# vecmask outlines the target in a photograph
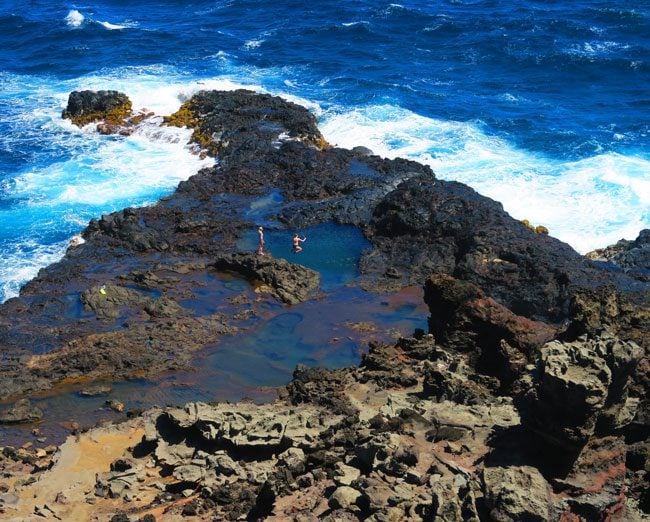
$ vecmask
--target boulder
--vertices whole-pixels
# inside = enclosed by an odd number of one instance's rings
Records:
[[[596,337],[583,336],[571,343],[555,341],[546,344],[541,350],[532,382],[532,387],[526,392],[519,406],[523,424],[559,446],[580,449],[598,429],[604,433],[611,431],[613,425],[620,427],[620,411],[626,405],[628,383],[642,352],[635,343],[622,341],[606,332]]]
[[[548,324],[517,315],[485,294],[478,286],[470,282],[460,280],[445,274],[434,274],[426,280],[424,298],[431,313],[429,321],[430,331],[439,342],[452,349],[465,352],[474,352],[472,359],[477,370],[499,378],[502,386],[508,386],[519,376],[528,362],[542,345],[552,339],[557,334],[557,329]]]
[[[43,412],[38,408],[32,405],[28,399],[20,399],[12,406],[7,410],[1,413],[0,414],[0,424],[18,424],[35,422],[43,418]]]
[[[214,266],[216,270],[236,272],[253,281],[261,281],[272,288],[274,293],[279,299],[288,304],[296,304],[307,299],[310,293],[317,289],[320,283],[320,277],[318,273],[301,265],[291,263],[282,259],[274,259],[268,256],[261,256],[257,254],[250,254],[241,253],[220,257],[215,261]]]
[[[349,486],[340,486],[331,495],[328,502],[331,509],[351,509],[356,503],[361,496],[361,492]]]
[[[627,240],[623,239],[612,245],[584,254],[587,258],[597,262],[603,262],[610,263],[621,269],[626,273],[641,280],[646,282],[650,281],[650,229],[643,229],[635,240]]]
[[[115,123],[121,121],[130,116],[132,104],[128,97],[124,94],[117,91],[109,90],[94,91],[86,90],[84,91],[74,91],[70,93],[66,109],[62,113],[62,118],[72,120],[73,123],[81,127],[89,123],[104,120]]]
[[[537,469],[529,466],[519,466],[517,467],[490,467],[484,469],[483,475],[485,502],[490,514],[490,518],[496,522],[515,522],[523,520],[534,522],[544,522],[555,518],[550,486]]]

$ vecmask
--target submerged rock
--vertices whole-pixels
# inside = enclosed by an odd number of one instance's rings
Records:
[[[4,412],[0,413],[0,424],[13,424],[30,423],[42,419],[43,413],[40,409],[32,405],[28,399],[19,399],[14,405]]]

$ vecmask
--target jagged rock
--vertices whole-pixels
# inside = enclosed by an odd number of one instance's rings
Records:
[[[498,377],[504,386],[511,384],[522,372],[529,359],[545,343],[552,339],[557,332],[556,328],[515,314],[486,295],[480,288],[469,282],[459,280],[445,274],[433,274],[425,283],[425,301],[429,307],[431,314],[429,321],[430,329],[439,342],[453,349],[465,352],[475,352],[474,363],[478,371]]]
[[[242,469],[231,457],[227,455],[225,451],[221,451],[216,453],[218,454],[208,456],[210,466],[217,474],[225,476],[239,475]]]
[[[196,450],[194,447],[188,445],[183,441],[178,441],[175,443],[169,443],[160,439],[155,450],[155,457],[160,464],[171,466],[179,466],[190,460],[193,456]]]
[[[40,420],[43,416],[43,412],[38,408],[32,405],[28,399],[20,399],[10,408],[0,414],[0,424],[15,424],[28,423]]]
[[[338,462],[335,466],[334,478],[337,483],[341,485],[350,486],[355,480],[359,478],[360,474],[360,470],[354,467]]]
[[[555,487],[569,497],[567,501],[571,512],[587,520],[595,520],[622,509],[624,503],[625,479],[625,445],[621,437],[608,437],[591,439],[581,451],[566,479],[555,480]]]
[[[650,336],[646,335],[650,328],[650,308],[647,301],[639,305],[635,305],[612,285],[605,285],[595,289],[578,289],[572,297],[569,309],[570,322],[562,336],[563,340],[573,341],[580,336],[586,334],[596,335],[605,328],[624,339],[634,341],[646,350],[646,358],[650,350]]]
[[[278,298],[289,304],[296,304],[305,300],[311,292],[317,289],[320,283],[320,275],[316,272],[303,266],[291,263],[283,259],[274,259],[268,256],[261,256],[257,254],[241,254],[220,257],[215,261],[214,266],[217,270],[237,272],[249,279],[262,281],[271,287]]]
[[[204,478],[205,474],[205,469],[200,466],[192,464],[188,464],[175,467],[173,473],[173,477],[182,482],[198,483]]]
[[[643,281],[650,282],[650,229],[643,229],[635,240],[621,240],[616,243],[605,248],[595,250],[584,255],[593,261],[608,262],[620,268],[627,273]]]
[[[538,470],[529,466],[520,466],[507,468],[499,467],[485,468],[483,475],[485,487],[485,501],[490,513],[491,520],[501,522],[516,522],[522,520],[545,522],[554,519],[554,510],[549,485]]]
[[[98,220],[92,218],[84,234],[90,238],[93,234],[103,234],[120,242],[120,244],[132,250],[143,252],[152,250],[159,251],[167,251],[170,247],[169,242],[163,238],[163,234],[160,230],[147,226],[139,217],[135,209],[131,208],[127,208],[123,210],[109,215],[104,215]]]
[[[87,90],[83,91],[74,91],[70,93],[67,106],[61,115],[65,119],[71,119],[76,125],[81,126],[91,122],[112,118],[116,121],[121,121],[126,117],[130,116],[132,103],[126,95],[117,91],[108,90],[92,91]]]
[[[606,333],[592,339],[585,336],[572,343],[550,342],[542,348],[532,386],[521,402],[522,421],[526,426],[559,445],[579,448],[585,444],[594,433],[600,421],[604,431],[611,429],[626,401],[628,381],[642,352],[636,344],[622,341]]]
[[[431,504],[423,507],[424,520],[433,520],[454,521],[459,520],[476,522],[479,520],[476,508],[476,501],[472,490],[469,483],[462,475],[444,476],[438,474],[430,476],[431,496]]]
[[[292,408],[276,408],[271,405],[262,405],[246,404],[232,405],[224,404],[210,405],[203,403],[191,403],[182,408],[170,408],[164,415],[174,424],[181,428],[194,428],[208,441],[227,442],[241,449],[258,447],[270,450],[289,446],[299,447],[305,442],[311,440],[339,420],[339,416],[324,417],[317,408],[309,406],[300,406]]]
[[[492,395],[487,387],[475,379],[473,373],[468,366],[459,361],[451,363],[425,364],[423,370],[423,396],[434,398],[438,401],[452,401],[459,404],[481,404],[487,402]]]
[[[342,392],[347,375],[344,370],[313,367],[298,364],[293,373],[292,381],[285,387],[287,398],[294,404],[314,404],[329,407],[333,413],[352,416],[356,414],[356,410]]]

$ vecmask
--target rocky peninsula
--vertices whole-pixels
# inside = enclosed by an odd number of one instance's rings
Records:
[[[1,448],[0,512],[7,520],[331,520],[397,521],[402,520],[643,520],[650,513],[648,406],[650,330],[650,233],[583,257],[540,227],[537,231],[506,214],[501,205],[462,184],[437,179],[429,167],[404,159],[384,160],[365,148],[343,149],[329,145],[318,130],[315,117],[303,107],[273,96],[242,91],[197,93],[163,124],[191,127],[197,153],[215,156],[216,162],[179,185],[176,191],[153,206],[127,209],[93,220],[61,261],[41,270],[16,297],[0,306],[0,375],[1,423],[33,425],[34,435],[22,444]],[[107,393],[98,384],[197,369],[205,349],[256,327],[273,311],[312,301],[324,308],[333,296],[320,271],[300,265],[300,259],[258,255],[246,242],[260,223],[269,231],[288,232],[321,226],[350,227],[365,241],[354,279],[345,283],[379,299],[404,291],[420,297],[427,311],[427,325],[393,340],[376,335],[357,367],[333,368],[299,365],[272,402],[200,403],[128,412],[122,423],[75,431],[61,447],[46,443],[47,415],[29,400],[77,384],[88,393]],[[129,135],[149,115],[132,113],[129,98],[114,91],[74,92],[63,115],[81,124],[97,123],[99,132]],[[198,309],[189,305],[199,294],[213,291],[218,306]],[[246,282],[246,288],[222,289],[220,281],[230,278]]]

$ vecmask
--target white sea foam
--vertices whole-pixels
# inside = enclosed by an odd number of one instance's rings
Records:
[[[616,52],[628,50],[631,47],[627,44],[623,44],[612,41],[592,41],[579,44],[574,44],[570,46],[565,50],[565,54],[590,58],[595,58],[601,56],[605,56]]]
[[[81,26],[85,19],[84,15],[75,9],[70,10],[65,18],[66,24],[70,27],[77,27]]]
[[[257,39],[255,40],[249,40],[244,43],[244,48],[249,49],[254,49],[260,47],[265,40],[263,39]]]
[[[178,183],[194,174],[201,168],[213,164],[212,158],[201,159],[196,155],[190,154],[186,147],[192,130],[152,125],[143,127],[127,138],[116,140],[92,137],[96,150],[76,152],[69,160],[53,164],[44,169],[26,173],[16,178],[15,196],[30,198],[32,207],[47,207],[52,209],[68,206],[87,206],[110,209],[137,204],[144,198],[149,200],[172,190]]]
[[[61,110],[66,106],[68,92],[81,89],[99,90],[104,89],[118,90],[127,94],[132,101],[134,110],[143,110],[152,111],[160,115],[168,115],[178,110],[181,103],[190,99],[192,95],[201,90],[222,90],[229,91],[239,89],[247,89],[259,91],[265,90],[260,85],[251,81],[243,81],[239,82],[230,78],[222,77],[199,80],[182,76],[173,68],[165,66],[150,66],[148,67],[128,67],[106,71],[102,71],[98,76],[89,76],[69,82],[66,86],[65,92],[61,97]]]
[[[27,239],[18,243],[8,245],[0,251],[0,302],[18,295],[21,285],[34,278],[40,269],[61,259],[69,244],[68,240],[47,245],[43,245],[31,239]]]
[[[326,139],[331,143],[346,147],[364,145],[383,157],[407,157],[430,165],[440,179],[463,181],[482,194],[501,202],[506,210],[517,219],[529,219],[533,224],[547,226],[553,235],[568,243],[581,253],[613,243],[622,238],[634,239],[640,230],[650,226],[650,159],[609,153],[574,162],[564,162],[516,148],[504,140],[484,133],[477,124],[437,120],[420,116],[409,111],[391,106],[375,106],[348,112],[328,112],[322,118],[321,129]]]
[[[84,228],[91,218],[128,206],[138,206],[155,202],[201,168],[213,164],[214,160],[193,154],[187,144],[191,134],[191,130],[159,126],[161,117],[151,119],[129,137],[110,137],[98,135],[93,125],[80,129],[60,117],[70,91],[84,89],[116,89],[124,92],[133,100],[135,109],[144,108],[163,115],[175,112],[182,102],[201,89],[231,90],[243,87],[255,88],[260,86],[240,84],[226,79],[187,81],[173,75],[165,77],[155,74],[156,69],[128,68],[109,72],[103,77],[93,77],[53,83],[37,78],[4,75],[3,79],[6,87],[0,97],[4,100],[17,100],[21,103],[10,103],[12,126],[16,127],[16,132],[0,136],[0,144],[6,151],[20,145],[25,138],[22,132],[26,129],[47,146],[25,172],[5,173],[1,190],[6,205],[0,209],[0,237],[4,241],[0,250],[0,302],[18,293],[19,287],[36,274],[39,268],[58,260],[63,254],[70,238]],[[66,237],[65,241],[52,244],[52,239]],[[34,244],[25,244],[25,237]]]

